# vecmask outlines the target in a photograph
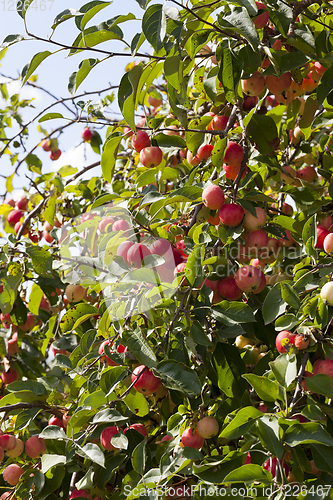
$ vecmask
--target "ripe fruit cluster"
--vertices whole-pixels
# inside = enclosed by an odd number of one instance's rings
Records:
[[[41,143],[41,145],[42,149],[46,152],[50,152],[50,158],[53,162],[59,159],[61,155],[61,151],[58,147],[58,143],[57,139],[44,139]]]
[[[205,439],[210,439],[214,437],[218,434],[219,430],[219,425],[217,421],[214,417],[206,416],[198,421],[196,428],[194,430],[190,427],[184,430],[181,437],[181,441],[183,446],[197,449],[201,449],[204,444]]]

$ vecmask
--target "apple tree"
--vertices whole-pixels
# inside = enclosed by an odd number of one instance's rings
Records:
[[[0,171],[6,185],[0,210],[3,225],[0,274],[1,342],[1,393],[0,478],[1,498],[24,500],[184,498],[332,498],[333,464],[333,347],[331,338],[333,313],[333,159],[332,126],[333,122],[332,5],[327,1],[243,0],[169,0],[162,3],[146,0],[131,0],[143,10],[139,21],[130,11],[110,18],[110,2],[97,0],[60,12],[54,20],[50,39],[29,31],[30,0],[17,4],[17,14],[22,18],[22,34],[8,34],[1,44],[0,58],[10,57],[12,44],[38,43],[44,47],[22,68],[20,82],[43,91],[36,78],[46,60],[60,54],[71,59],[74,72],[63,76],[68,82],[68,97],[58,98],[28,121],[25,116],[33,101],[9,94],[7,83],[2,83],[0,157],[11,168]],[[81,122],[83,142],[96,154],[96,162],[79,170],[68,164],[46,172],[47,163],[61,160],[63,135],[73,134]],[[107,73],[117,57],[123,58],[124,73],[116,87],[97,81],[93,91],[84,92],[85,79],[100,67]],[[56,35],[61,24],[74,26],[78,34],[69,45]],[[15,198],[16,178],[26,172],[25,195]],[[135,20],[138,31],[131,40],[124,40],[123,28]],[[122,41],[127,51],[112,52],[113,40]],[[110,118],[115,98],[122,117]],[[90,175],[90,170],[100,165],[100,175]],[[97,14],[106,20],[94,25]],[[75,55],[84,56],[78,65]]]

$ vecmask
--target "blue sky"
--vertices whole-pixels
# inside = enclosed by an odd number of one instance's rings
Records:
[[[59,97],[69,97],[67,86],[69,77],[73,71],[76,71],[81,60],[89,57],[89,53],[75,55],[66,59],[66,51],[60,51],[44,61],[37,71],[38,77],[37,83]],[[53,162],[48,159],[48,154],[38,148],[37,153],[44,162],[43,171],[58,170],[61,166],[69,164],[79,168],[96,161],[99,157],[81,143],[82,123],[69,128],[67,132],[61,135],[58,147],[64,152],[58,161]],[[51,33],[51,26],[54,19],[61,11],[70,8],[78,9],[87,2],[73,0],[69,3],[64,0],[34,0],[26,16],[27,25],[30,32],[46,39]],[[37,53],[45,50],[56,51],[57,47],[38,41],[28,41],[18,43],[10,47],[1,62],[0,73],[14,77],[18,76],[24,66]],[[82,84],[77,93],[86,92],[118,84],[127,63],[131,61],[131,57],[115,57],[106,61],[95,68]],[[8,34],[25,34],[23,19],[17,14],[13,0],[1,0],[0,5],[1,22],[0,27],[0,38],[1,42]],[[140,20],[143,11],[135,0],[114,0],[114,2],[99,13],[90,21],[89,26],[118,15],[132,13]],[[27,87],[22,90],[22,97],[29,98],[33,97],[35,109],[25,112],[24,120],[29,120],[53,101],[46,94],[40,91]],[[79,33],[72,18],[56,28],[53,39],[70,45]],[[124,32],[126,41],[130,42],[135,34],[141,31],[141,21],[124,22],[120,27]],[[14,191],[14,198],[20,195],[19,189],[29,184],[25,176],[27,171],[23,164],[20,169],[20,177],[15,180],[14,186],[18,191]],[[110,41],[100,45],[104,49],[122,53],[126,45],[117,41]],[[42,137],[37,131],[37,125],[33,125],[30,129],[31,136],[27,145],[29,151]],[[61,125],[64,121],[58,120],[43,123],[45,129],[49,132]],[[9,174],[12,168],[7,158],[3,157],[1,161],[1,173]],[[10,94],[18,92],[20,85],[18,82],[8,85]],[[111,107],[115,117],[120,118],[116,99]],[[99,167],[89,172],[89,176],[96,175],[100,172]],[[0,179],[0,194],[4,193],[4,180]],[[64,109],[57,108],[66,116],[70,114]],[[5,104],[0,99],[0,108]],[[0,76],[0,82],[7,81]],[[90,57],[96,57],[95,53]]]

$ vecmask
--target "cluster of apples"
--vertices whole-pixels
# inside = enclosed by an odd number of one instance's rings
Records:
[[[163,152],[159,147],[155,146],[151,146],[151,141],[148,135],[145,131],[139,130],[136,135],[132,135],[131,142],[132,147],[139,155],[140,161],[143,166],[150,168],[156,167],[161,164],[163,157]],[[130,132],[127,132],[128,135]]]
[[[3,460],[6,454],[8,458],[17,458],[22,455],[23,451],[29,457],[35,459],[40,458],[46,451],[46,444],[45,440],[37,435],[31,436],[25,443],[20,439],[11,434],[0,434],[0,461]],[[16,486],[25,470],[16,463],[11,463],[6,467],[5,467],[2,473],[4,480],[12,486]],[[7,498],[7,496],[1,496],[1,498]]]
[[[246,364],[246,366],[251,367],[255,365],[259,360],[267,354],[267,346],[263,345],[258,346],[258,342],[254,342],[243,335],[238,335],[235,340],[235,345],[243,354],[242,355],[243,359]]]
[[[13,209],[8,213],[7,217],[7,221],[9,225],[13,227],[16,234],[18,233],[22,225],[22,222],[24,219],[25,212],[27,212],[29,199],[25,196],[21,196],[16,202],[11,198],[6,198],[3,203],[12,207]],[[38,243],[41,238],[41,232],[37,230],[33,230],[29,227],[25,227],[23,234],[24,236],[28,236],[30,240],[34,243]]]
[[[58,143],[57,139],[45,139],[41,142],[41,146],[42,148],[45,152],[50,152],[50,160],[55,161],[59,159],[62,153],[60,149],[58,147]]]
[[[185,429],[181,436],[181,440],[182,446],[197,449],[201,449],[206,439],[210,439],[214,437],[218,434],[219,430],[219,425],[217,421],[214,417],[209,416],[205,416],[199,420],[197,424],[195,429],[189,427]],[[171,440],[169,439],[163,439],[166,440]]]

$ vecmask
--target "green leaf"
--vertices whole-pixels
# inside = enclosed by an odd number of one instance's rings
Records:
[[[182,58],[180,53],[178,47],[174,46],[169,53],[166,58],[164,64],[164,75],[168,83],[179,92],[181,91],[181,83],[183,80],[183,69]]]
[[[318,423],[312,422],[308,422],[310,423],[296,424],[289,427],[285,432],[285,443],[290,446],[293,447],[303,444],[317,443],[321,444],[325,446],[333,446],[333,439],[323,427]]]
[[[239,351],[236,347],[226,343],[218,343],[214,351],[212,361],[218,376],[218,387],[229,397],[234,397],[241,398],[247,389],[247,383],[241,376],[247,371],[244,363],[240,356]]]
[[[248,131],[250,139],[255,143],[260,153],[264,155],[270,155],[274,150],[277,145],[274,141],[278,140],[278,133],[276,125],[272,117],[267,115],[254,114],[251,119],[248,125]]]
[[[105,466],[105,459],[104,454],[102,451],[96,444],[92,443],[86,443],[82,448],[78,446],[76,447],[76,451],[78,455],[88,459],[104,468]]]
[[[325,471],[332,475],[333,469],[333,447],[329,447],[317,444],[310,445],[315,466],[321,471]]]
[[[269,451],[276,457],[281,460],[284,450],[282,440],[280,437],[280,428],[278,422],[278,418],[275,416],[263,415],[258,421],[258,425],[259,437],[261,442],[265,449]]]
[[[24,20],[25,18],[27,10],[28,11],[30,4],[34,1],[32,0],[23,0],[17,2],[16,7],[17,12]]]
[[[195,396],[201,393],[201,383],[196,372],[184,365],[173,360],[164,360],[158,364],[156,371],[156,375],[161,378],[162,383],[169,389],[178,391],[189,397]]]
[[[22,86],[24,85],[37,68],[43,61],[45,59],[50,55],[53,54],[49,51],[46,51],[35,54],[31,60],[23,69],[21,73]],[[26,4],[27,0],[25,0]],[[33,0],[28,0],[31,1]]]
[[[34,172],[38,174],[41,174],[42,164],[41,160],[39,159],[37,155],[32,154],[28,154],[25,159],[28,169],[32,172]]]
[[[80,29],[83,31],[87,23],[100,11],[112,3],[113,2],[104,2],[100,1],[98,2],[94,1],[94,6],[87,10],[85,14],[80,21]]]
[[[260,466],[255,464],[246,464],[234,470],[227,475],[224,479],[224,481],[231,484],[236,483],[253,483],[253,481],[257,481],[266,484],[271,484],[272,480],[272,474],[264,469]]]
[[[45,427],[39,435],[39,437],[41,437],[45,439],[52,439],[67,440],[66,435],[63,429],[58,426],[54,425],[50,425],[46,427]]]
[[[52,274],[52,266],[53,258],[49,251],[43,248],[36,246],[31,246],[26,248],[26,252],[27,252],[31,259],[32,265],[36,273],[42,276],[48,276]]]
[[[264,321],[266,325],[273,321],[279,316],[284,313],[286,308],[286,304],[282,297],[281,287],[277,284],[278,285],[274,285],[268,293],[264,301],[263,306],[262,312]]]
[[[84,31],[84,37],[82,33],[79,34],[72,44],[72,47],[69,53],[69,57],[82,51],[80,49],[86,46],[92,47],[96,45],[107,41],[114,40],[122,40],[123,36],[122,30],[117,26],[110,26],[110,21],[104,22],[96,26],[89,27]],[[77,16],[76,19],[80,19]]]
[[[332,92],[333,84],[333,67],[330,67],[324,74],[321,79],[316,91],[318,100],[320,105],[324,102],[325,98]]]
[[[185,271],[185,275],[188,282],[193,287],[201,285],[203,278],[203,264],[205,249],[203,246],[196,246],[190,254],[186,262]]]
[[[62,455],[54,454],[44,454],[41,458],[42,469],[41,469],[44,474],[57,465],[64,465],[66,462],[66,456]]]
[[[107,423],[113,423],[124,422],[128,421],[128,417],[121,415],[117,410],[109,409],[105,409],[100,411],[93,417],[92,423],[96,424]]]
[[[256,322],[253,312],[251,308],[248,304],[241,302],[224,300],[214,307],[213,315],[217,316],[216,315],[217,312],[221,314],[222,316],[221,320],[223,321],[224,316],[229,322],[238,323],[245,323]]]
[[[325,374],[316,374],[311,377],[307,377],[306,382],[307,386],[311,392],[322,395],[328,398],[333,398],[333,379],[329,376]]]
[[[223,138],[218,140],[214,147],[211,158],[212,164],[219,170],[222,166],[226,148],[227,146],[227,138]]]
[[[284,353],[279,356],[273,361],[269,363],[270,366],[278,382],[283,386],[287,388],[295,380],[297,373],[297,361],[295,356],[291,357],[286,353]]]
[[[39,396],[42,396],[47,394],[47,392],[45,386],[39,382],[31,380],[19,380],[21,381],[17,381],[13,382],[7,386],[7,391],[11,392],[30,391]]]
[[[121,135],[115,135],[108,139],[104,147],[101,157],[101,165],[103,176],[107,182],[111,183],[116,162],[117,158],[118,150],[122,137]]]
[[[43,290],[40,288],[38,284],[34,283],[33,283],[29,297],[29,301],[28,306],[30,312],[38,316],[39,312],[39,308],[41,300],[44,294]]]
[[[131,412],[137,416],[140,417],[146,416],[149,413],[150,409],[147,400],[144,395],[140,393],[133,389],[129,393],[124,400],[125,403],[128,407]]]
[[[215,458],[209,461],[205,459],[204,463],[199,465],[193,464],[193,473],[203,481],[206,483],[219,484],[223,483],[225,478],[236,469],[243,465],[243,455],[236,451],[235,451],[228,454],[222,461]]]
[[[156,357],[147,340],[145,339],[140,331],[126,331],[126,329],[123,333],[123,339],[128,348],[131,353],[133,353],[139,362],[139,363],[152,368],[157,366],[157,361]]]
[[[48,113],[41,117],[38,121],[39,123],[50,120],[59,118],[63,119],[64,118],[62,114],[60,113],[52,112],[54,113]]]
[[[132,130],[135,131],[135,125],[134,114],[136,107],[136,101],[137,93],[139,89],[139,85],[141,75],[143,71],[142,66],[136,66],[128,72],[124,74],[121,80],[118,92],[118,104],[121,111],[126,121]]]
[[[45,220],[51,224],[53,227],[54,223],[54,219],[56,210],[56,203],[57,197],[56,193],[53,192],[49,198],[48,198],[46,203],[45,205],[45,209],[43,213]]]
[[[80,62],[78,71],[73,73],[72,74],[69,79],[68,89],[71,95],[74,95],[76,91],[83,81],[88,76],[90,72],[100,61],[97,59],[88,58]]]
[[[144,439],[137,445],[133,451],[131,458],[131,462],[134,470],[140,474],[142,476],[143,476],[146,465],[146,452],[145,448],[146,444],[146,439]]]
[[[186,147],[186,143],[184,139],[179,136],[175,135],[170,136],[164,133],[160,133],[155,136],[154,135],[154,140],[160,148],[171,148],[182,149]]]
[[[56,16],[51,27],[53,31],[58,25],[59,25],[65,21],[74,17],[81,14],[76,10],[72,8],[68,8],[63,11]]]
[[[242,376],[251,384],[255,391],[258,395],[263,401],[274,402],[278,399],[281,399],[280,394],[279,387],[276,381],[272,381],[266,377],[253,374],[246,374]]]
[[[218,78],[222,84],[227,99],[232,102],[235,102],[238,97],[238,84],[239,84],[243,67],[243,61],[240,57],[236,56],[234,52],[229,48],[223,50]]]
[[[236,439],[246,433],[249,432],[252,427],[258,418],[262,417],[262,412],[251,406],[240,409],[231,422],[223,429],[219,436],[220,438],[231,439]]]
[[[277,319],[275,323],[275,330],[278,331],[287,330],[291,330],[298,322],[298,321],[297,317],[293,314],[285,314],[285,315]]]
[[[218,19],[219,25],[223,28],[233,28],[234,32],[238,33],[246,38],[254,51],[258,51],[260,40],[256,29],[247,11],[244,7],[239,7],[229,4],[230,11],[223,14],[218,14]]]
[[[84,303],[78,303],[66,312],[62,317],[60,325],[62,333],[68,332],[72,330],[77,320],[79,320],[83,316],[87,314],[90,315],[94,315],[98,314],[98,309],[91,305]]]
[[[163,11],[162,5],[150,5],[146,10],[143,16],[142,23],[142,31],[146,37],[148,41],[157,53],[161,49],[166,33],[166,19],[165,14]]]
[[[293,288],[287,283],[281,283],[281,287],[282,299],[289,305],[295,309],[299,309],[301,304],[299,296]]]
[[[194,157],[199,147],[204,141],[204,134],[201,132],[186,132],[186,143],[188,148],[191,152]],[[205,130],[213,118],[210,116],[203,116],[191,121],[188,128],[191,129]]]
[[[302,238],[305,245],[308,242],[309,238],[313,237],[314,241],[314,245],[315,245],[317,240],[316,221],[316,214],[315,214],[307,220],[304,226],[302,233]]]

